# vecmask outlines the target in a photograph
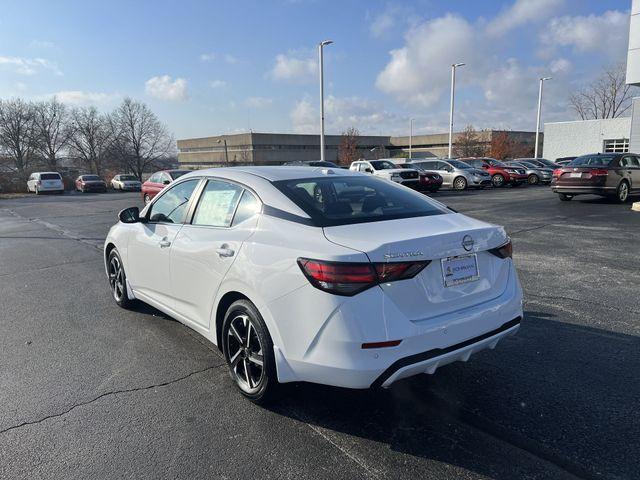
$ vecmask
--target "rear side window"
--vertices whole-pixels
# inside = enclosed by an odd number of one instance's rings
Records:
[[[185,181],[167,189],[158,200],[153,203],[149,215],[149,222],[170,223],[181,223],[184,221],[190,198],[200,179],[194,179]]]
[[[335,178],[327,177],[277,181],[272,184],[309,215],[316,226],[325,227],[415,217],[435,215],[450,213],[443,207],[431,202],[424,196],[406,188],[376,177],[353,177],[342,176]]]
[[[572,166],[609,166],[615,157],[611,155],[584,155],[573,160],[570,164]]]
[[[240,198],[243,192],[243,188],[235,184],[219,180],[209,180],[200,197],[193,219],[192,224],[204,226],[225,227],[230,226]]]
[[[40,179],[43,180],[60,180],[61,178],[59,174],[55,173],[45,173],[40,175]]]
[[[251,218],[260,212],[262,206],[259,200],[249,191],[245,190],[243,193],[233,218],[232,226],[239,224]]]

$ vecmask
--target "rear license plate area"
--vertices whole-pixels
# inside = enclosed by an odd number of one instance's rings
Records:
[[[470,254],[466,255],[462,255],[445,258],[441,260],[443,279],[445,287],[450,287],[478,280],[479,276],[476,254]]]

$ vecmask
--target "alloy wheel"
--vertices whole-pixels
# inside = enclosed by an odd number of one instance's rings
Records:
[[[535,185],[539,183],[539,178],[537,175],[533,174],[528,177],[528,181],[530,185]]]
[[[504,185],[505,179],[501,174],[497,174],[492,177],[492,182],[495,187],[501,187]]]
[[[150,203],[151,200],[148,194],[145,194],[144,199],[144,201],[145,205]]]
[[[622,182],[618,188],[618,198],[620,202],[625,202],[627,199],[629,194],[629,190],[628,186],[626,182]]]
[[[123,271],[122,266],[118,257],[114,255],[111,259],[109,263],[109,271],[108,269],[109,283],[115,300],[119,302],[123,299],[124,295],[124,288]]]
[[[467,184],[466,180],[462,177],[459,177],[455,179],[454,184],[454,189],[457,190],[463,190],[466,188]]]
[[[263,346],[255,326],[247,314],[238,314],[230,321],[226,341],[226,350],[229,356],[228,360],[232,376],[240,388],[248,394],[252,394],[258,391],[265,375]]]

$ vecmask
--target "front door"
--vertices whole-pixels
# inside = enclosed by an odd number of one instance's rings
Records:
[[[222,180],[212,179],[207,182],[198,201],[191,223],[183,226],[173,244],[171,255],[171,283],[172,295],[175,300],[176,311],[198,326],[209,330],[213,304],[221,283],[230,267],[239,255],[244,242],[254,232],[258,218],[257,214],[261,208],[261,203],[254,194],[237,184]]]
[[[437,169],[437,173],[443,177],[443,185],[451,187],[454,175],[453,172],[453,168],[449,165],[440,161],[435,162]]]
[[[127,276],[133,290],[173,310],[174,305],[171,299],[169,273],[171,247],[184,222],[192,194],[200,179],[191,179],[179,183],[168,189],[151,205],[146,216],[146,222],[137,223],[129,241],[127,257]]]

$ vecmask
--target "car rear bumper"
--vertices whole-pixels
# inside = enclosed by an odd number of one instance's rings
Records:
[[[397,380],[421,373],[433,373],[441,366],[458,360],[467,361],[472,354],[487,348],[494,348],[500,339],[517,331],[522,317],[522,291],[514,270],[511,264],[510,277],[505,290],[494,299],[469,307],[439,315],[415,324],[404,317],[390,318],[391,310],[385,310],[383,301],[377,302],[383,294],[376,288],[363,292],[355,305],[350,305],[357,297],[333,308],[312,290],[307,290],[311,296],[299,310],[309,315],[308,304],[313,302],[315,314],[325,318],[308,346],[294,352],[285,344],[277,346],[276,360],[279,382],[303,381],[357,389],[363,389],[377,386],[388,387]],[[404,336],[393,333],[386,337],[361,331],[357,324],[358,317],[364,318],[373,330],[377,324],[387,325],[390,331],[402,324],[411,323],[412,327],[404,330]],[[289,299],[282,298],[268,307],[273,318],[295,315],[298,319],[297,308]],[[379,348],[363,348],[363,341],[402,340],[398,346]],[[300,342],[300,335],[290,340]],[[326,316],[319,312],[327,310]],[[309,325],[316,322],[308,319]]]
[[[586,185],[582,186],[576,185],[563,185],[553,184],[550,189],[555,193],[560,193],[573,195],[584,194],[591,194],[600,195],[604,196],[614,194],[616,190],[616,187],[604,186],[596,186]]]

